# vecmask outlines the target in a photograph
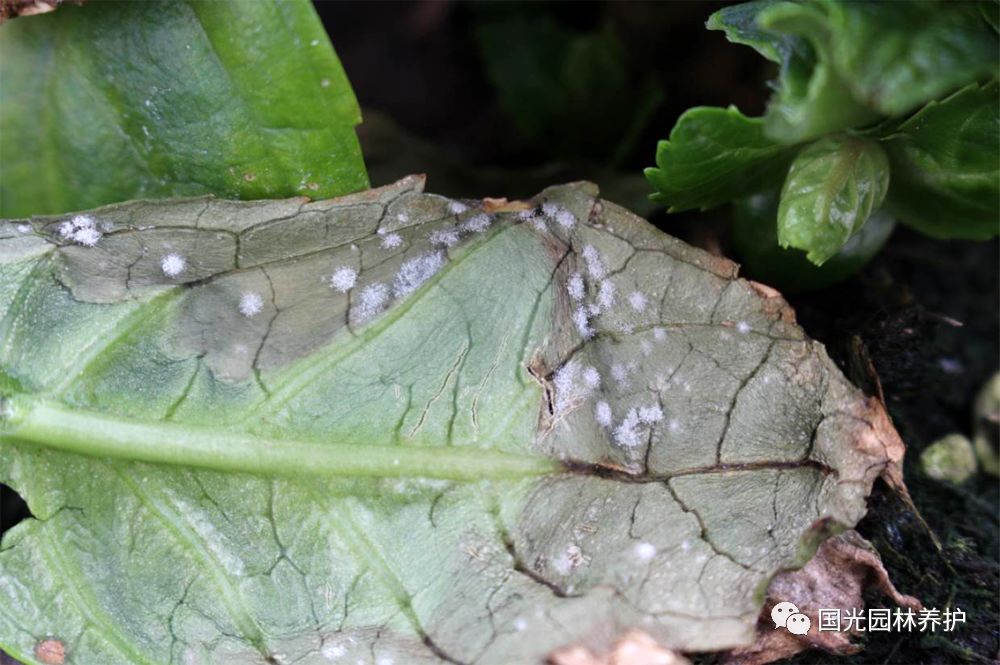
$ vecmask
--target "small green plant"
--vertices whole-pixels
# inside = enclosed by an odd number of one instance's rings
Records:
[[[725,31],[728,40],[750,46],[780,67],[764,117],[749,118],[735,108],[692,107],[679,118],[668,140],[659,142],[655,167],[645,170],[656,200],[666,203],[672,212],[733,203],[737,205],[735,240],[744,260],[779,279],[803,271],[815,273],[798,252],[783,252],[777,247],[801,250],[812,265],[832,264],[818,279],[825,283],[847,275],[875,253],[890,233],[893,218],[922,232],[940,238],[989,239],[997,234],[998,188],[997,4],[993,3],[879,3],[814,0],[799,2],[762,0],[724,8],[710,17],[707,28]],[[886,212],[876,232],[855,241],[880,210]],[[795,270],[782,272],[775,263],[790,261]]]

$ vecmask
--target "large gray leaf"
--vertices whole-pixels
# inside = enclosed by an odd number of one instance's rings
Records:
[[[766,583],[778,571],[803,564],[831,525],[854,525],[876,476],[896,469],[902,446],[881,408],[849,385],[818,344],[806,339],[780,295],[736,276],[736,265],[684,245],[578,183],[546,190],[530,203],[489,200],[462,204],[422,192],[422,180],[411,177],[391,186],[331,201],[232,202],[210,199],[127,202],[81,215],[10,221],[0,227],[0,478],[25,495],[34,516],[5,536],[0,553],[0,647],[27,663],[44,662],[62,649],[70,663],[539,663],[554,648],[578,642],[600,650],[626,629],[640,628],[671,649],[717,650],[751,642]]]

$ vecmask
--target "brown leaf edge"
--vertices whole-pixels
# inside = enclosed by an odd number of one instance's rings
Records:
[[[728,652],[722,661],[727,665],[762,665],[786,658],[810,648],[818,648],[839,656],[853,654],[861,649],[850,639],[860,633],[856,629],[846,632],[819,631],[819,608],[837,608],[843,611],[852,609],[862,611],[865,606],[862,595],[866,588],[873,586],[896,605],[913,610],[920,610],[923,606],[917,598],[900,593],[892,583],[875,548],[854,530],[849,530],[823,541],[813,558],[802,569],[781,573],[772,579],[758,623],[757,640],[750,646]],[[795,635],[785,630],[776,629],[770,618],[770,612],[774,605],[784,601],[791,602],[810,619],[812,627],[807,635]]]
[[[801,540],[798,566],[777,574],[767,583],[755,643],[722,654],[723,665],[764,665],[811,648],[819,648],[838,655],[848,655],[861,649],[850,640],[854,633],[819,632],[818,609],[823,608],[864,609],[863,592],[873,584],[897,605],[916,610],[923,606],[917,598],[900,593],[892,583],[876,549],[855,531],[829,519],[818,520]],[[860,480],[866,495],[870,495],[875,482],[880,478],[909,506],[916,511],[904,481],[902,463],[907,448],[890,420],[879,385],[878,396],[867,396],[853,407],[851,415],[868,426],[852,444],[859,456],[880,461],[862,471]],[[570,645],[557,650],[548,656],[547,665],[691,665],[684,655],[660,645],[645,632],[632,630],[623,634],[607,654],[595,654],[582,645]],[[775,630],[769,614],[775,603],[790,601],[809,617],[813,627],[805,637]],[[789,323],[795,323],[795,312],[778,290],[751,280],[750,285],[765,299],[765,307]],[[721,263],[735,267],[727,258],[719,257]]]
[[[9,20],[14,18],[30,16],[47,13],[56,10],[58,6],[67,2],[78,6],[83,4],[84,0],[0,0],[0,25]]]

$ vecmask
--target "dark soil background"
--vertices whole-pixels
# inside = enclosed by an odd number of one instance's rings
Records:
[[[665,231],[711,251],[732,256],[726,208],[699,214],[668,215],[650,203],[641,169],[652,164],[657,140],[665,138],[677,117],[690,106],[734,104],[751,116],[764,111],[772,69],[752,49],[728,43],[721,33],[705,31],[704,21],[722,2],[464,3],[318,2],[317,7],[365,112],[365,123],[359,130],[374,187],[415,171],[427,173],[429,190],[455,196],[530,196],[549,184],[578,179],[596,180],[604,196],[640,212]],[[998,479],[981,472],[959,487],[932,480],[921,473],[918,453],[940,437],[953,432],[971,435],[973,397],[1000,365],[998,354],[998,247],[996,243],[942,242],[899,227],[885,248],[860,274],[835,287],[789,297],[806,332],[823,342],[852,379],[871,392],[879,380],[893,419],[908,447],[905,477],[914,501],[927,526],[885,487],[878,486],[859,531],[877,546],[899,591],[919,597],[927,607],[957,606],[967,613],[967,623],[951,633],[874,633],[865,635],[861,654],[840,658],[815,652],[798,656],[797,663],[995,663],[1000,653]],[[8,488],[0,486],[0,533],[27,515],[24,505]],[[559,69],[562,53],[580,43],[572,65]],[[869,360],[874,373],[856,370]],[[942,546],[937,549],[928,526]]]

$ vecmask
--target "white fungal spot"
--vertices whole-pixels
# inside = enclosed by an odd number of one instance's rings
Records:
[[[74,241],[79,244],[84,246],[91,247],[95,246],[102,236],[102,233],[95,228],[87,228],[76,231],[73,237]]]
[[[547,202],[542,205],[541,211],[543,215],[550,218],[554,218],[558,214],[561,209],[557,204],[551,202]]]
[[[671,419],[668,424],[668,430],[673,433],[680,431],[681,427],[680,422],[675,419]]]
[[[573,407],[586,398],[599,383],[600,378],[595,368],[591,367],[581,368],[577,360],[571,360],[556,371],[553,377],[553,383],[556,397],[554,407],[557,412],[563,412]]]
[[[462,222],[461,229],[467,232],[482,232],[489,228],[492,221],[489,215],[483,213],[479,213]]]
[[[409,218],[408,214],[401,212],[396,215],[396,220],[401,223],[405,224],[409,222]]]
[[[325,88],[329,87],[331,83],[329,79],[325,78],[321,80],[321,87]]]
[[[580,306],[574,311],[573,320],[579,334],[584,340],[589,339],[594,335],[594,331],[591,327],[588,312],[584,307]]]
[[[641,423],[637,409],[631,408],[625,418],[615,429],[613,434],[615,442],[621,447],[632,448],[639,446],[642,442],[640,436],[639,427]]]
[[[739,321],[736,326],[737,330],[740,334],[748,334],[751,330],[751,326],[747,322],[743,321]]]
[[[526,619],[522,617],[516,617],[512,623],[513,629],[517,632],[524,632],[528,627],[528,623]]]
[[[585,294],[585,287],[583,279],[580,273],[574,272],[567,281],[567,292],[574,301],[578,301],[582,300]]]
[[[574,393],[576,388],[576,380],[579,369],[578,364],[573,359],[556,371],[553,377],[553,383],[556,393],[556,398],[555,407],[556,411],[562,411],[568,404],[572,393]]]
[[[87,215],[77,215],[70,220],[62,223],[59,227],[59,235],[66,239],[71,240],[80,245],[91,247],[95,246],[103,234],[98,230],[97,225],[94,219]]]
[[[606,269],[602,259],[597,249],[593,245],[588,245],[584,247],[582,254],[587,266],[590,276],[595,280],[600,280],[606,275]]]
[[[161,262],[161,268],[163,273],[169,277],[174,278],[181,274],[186,268],[186,261],[183,256],[175,253],[171,253],[162,257]]]
[[[390,298],[390,294],[387,285],[376,282],[367,286],[362,290],[358,299],[358,303],[354,311],[359,322],[367,321],[381,312],[386,306]]]
[[[383,249],[393,249],[397,248],[403,244],[403,239],[398,233],[389,233],[382,235],[380,244]]]
[[[334,271],[330,278],[329,283],[332,288],[342,293],[345,293],[356,285],[358,275],[357,271],[353,268],[346,266],[341,266]]]
[[[262,311],[263,303],[262,297],[257,292],[247,292],[242,294],[239,304],[239,310],[241,314],[247,318],[251,318]]]
[[[660,421],[663,417],[662,409],[657,405],[639,407],[638,415],[641,422],[647,424],[652,424]]]
[[[557,212],[555,216],[555,220],[559,225],[568,230],[572,228],[577,223],[577,218],[568,210],[562,209]]]
[[[616,288],[613,282],[609,280],[605,280],[601,282],[597,299],[598,305],[604,310],[610,309],[615,303]]]
[[[598,424],[606,428],[611,426],[613,419],[612,411],[608,402],[601,400],[595,405],[594,416]]]
[[[16,226],[16,230],[20,233],[24,234],[28,233],[32,231],[32,227],[28,224],[21,224]]]
[[[430,252],[408,260],[402,264],[394,280],[394,293],[398,298],[409,294],[418,288],[435,274],[444,264],[444,252]]]
[[[430,243],[436,246],[443,247],[451,247],[459,242],[459,235],[456,229],[436,229],[430,233],[429,238]]]
[[[633,553],[636,559],[643,561],[649,561],[657,554],[657,548],[653,544],[646,542],[639,542],[633,548]]]
[[[634,291],[629,295],[628,299],[629,303],[633,310],[640,312],[644,311],[647,305],[647,298],[642,292]]]
[[[662,327],[657,327],[653,329],[653,336],[656,341],[663,341],[666,337],[666,332]]]
[[[448,205],[448,210],[450,214],[456,215],[460,214],[468,210],[468,206],[458,201],[450,201]]]
[[[627,367],[621,364],[614,364],[611,369],[611,373],[612,377],[620,387],[626,387],[628,383],[628,379],[629,371]]]

